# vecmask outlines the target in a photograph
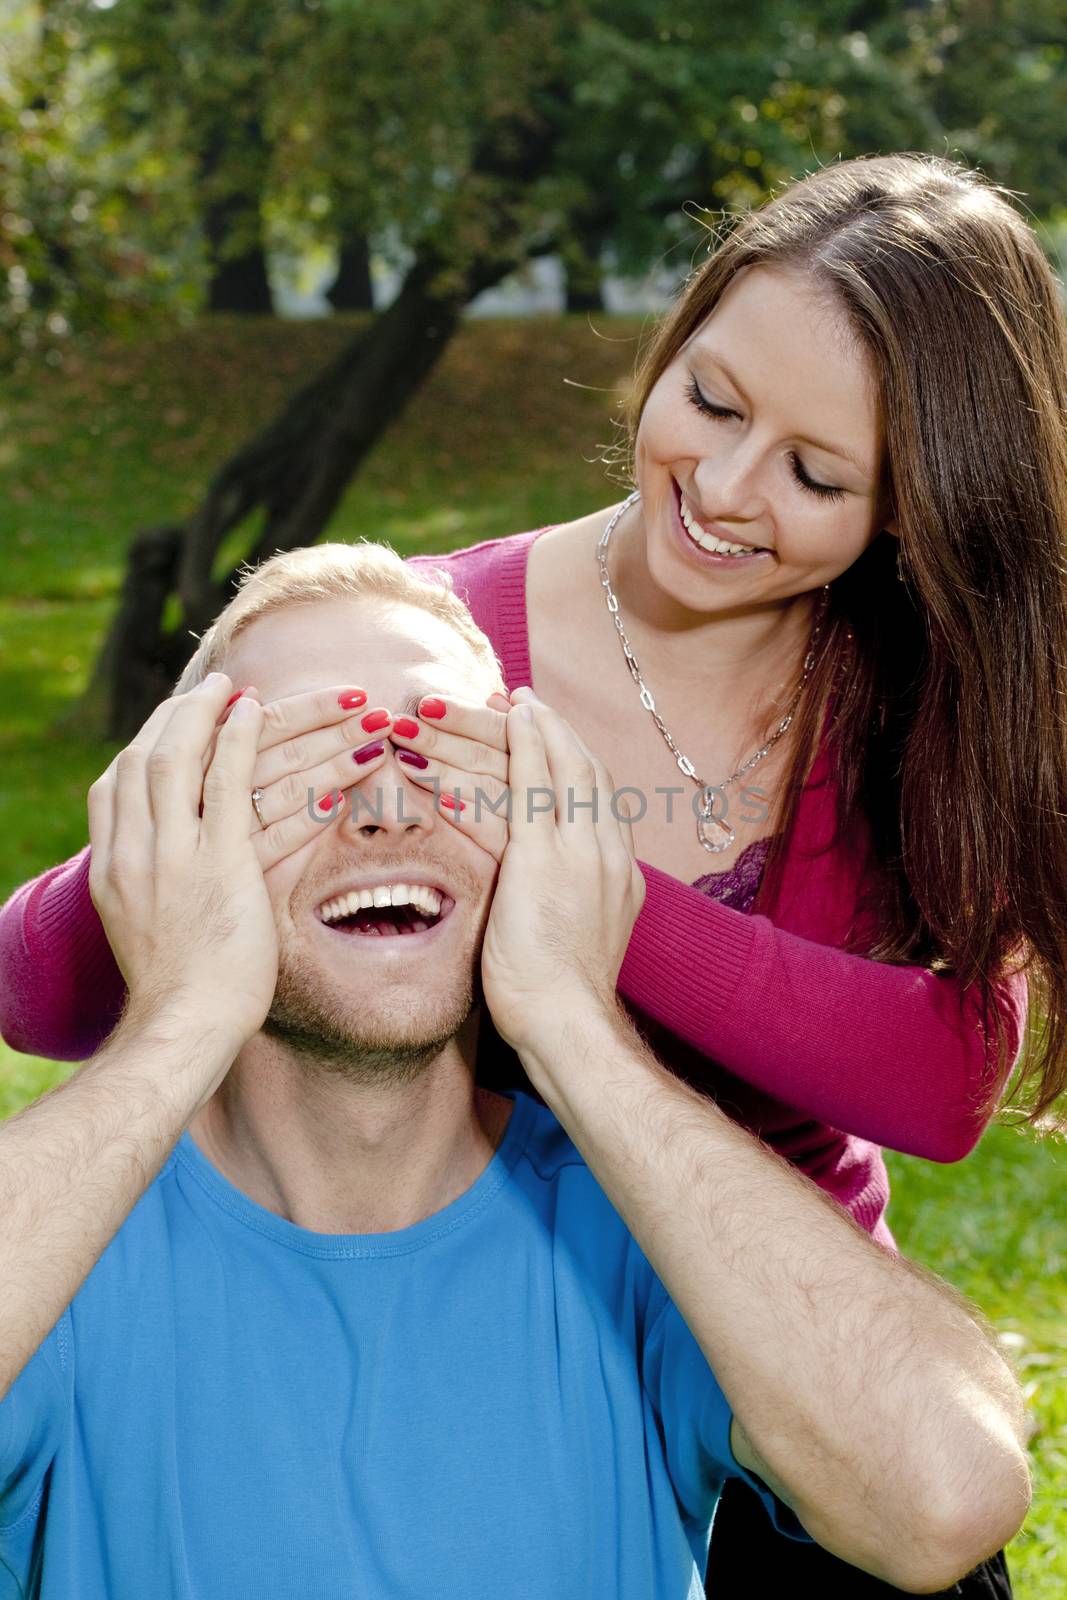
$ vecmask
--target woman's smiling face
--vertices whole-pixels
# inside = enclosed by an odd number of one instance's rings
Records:
[[[734,277],[715,309],[658,379],[643,410],[636,440],[636,476],[641,493],[648,568],[658,585],[691,610],[712,610],[728,595],[730,603],[784,599],[826,585],[851,566],[886,524],[880,499],[881,427],[872,365],[844,318],[806,275],[755,265]],[[708,535],[769,552],[758,555],[711,555],[694,541]]]

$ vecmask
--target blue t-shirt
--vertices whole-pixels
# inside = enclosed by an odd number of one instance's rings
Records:
[[[309,1232],[256,1204],[224,1178],[186,1133],[0,1406],[0,1596],[67,1600],[473,1600],[550,1600],[589,1594],[636,1600],[700,1596],[712,1515],[724,1476],[738,1475],[755,1485],[783,1529],[803,1536],[793,1516],[737,1464],[729,1448],[730,1409],[691,1333],[642,1252],[552,1112],[518,1091],[509,1124],[485,1171],[463,1195],[428,1219],[389,1234],[338,1235]]]

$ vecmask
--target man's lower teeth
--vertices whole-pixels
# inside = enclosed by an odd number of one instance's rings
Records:
[[[426,931],[428,924],[420,920],[415,921],[402,927],[388,923],[363,926],[357,926],[354,931],[363,936],[376,936],[380,937],[401,936],[407,933]]]
[[[362,937],[386,937],[401,936],[426,931],[431,924],[422,918],[411,918],[400,924],[387,920],[344,921],[337,925],[337,931]]]

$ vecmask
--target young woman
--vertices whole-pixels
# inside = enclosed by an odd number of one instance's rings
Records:
[[[1029,992],[1041,1020],[1018,1074],[1036,1115],[1064,1087],[1067,1004],[1067,755],[1061,721],[1067,657],[1064,574],[1067,521],[1067,345],[1056,281],[1031,230],[1002,192],[962,166],[917,154],[839,163],[808,176],[735,224],[662,323],[638,373],[630,407],[634,495],[612,510],[410,564],[448,574],[497,649],[510,690],[526,684],[562,713],[626,789],[647,891],[618,983],[621,996],[663,1059],[804,1170],[890,1248],[881,1145],[952,1162],[978,1140],[1023,1046]],[[117,1016],[123,988],[88,895],[86,853],[17,891],[0,918],[5,1034],[17,1047],[59,1057],[91,1054]],[[364,734],[374,771],[376,741],[404,754],[412,781],[442,786],[443,813],[496,849],[500,822],[474,803],[499,771],[503,715],[430,698],[416,720],[378,713]],[[777,1539],[760,1510],[731,1493],[717,1517],[710,1564],[718,1600],[810,1583],[824,1597],[894,1593],[827,1554]],[[351,746],[337,729],[297,777],[318,793],[343,770],[352,784]],[[1000,1557],[956,1589],[969,1595],[1009,1593]],[[276,765],[256,801],[270,827],[287,813]]]

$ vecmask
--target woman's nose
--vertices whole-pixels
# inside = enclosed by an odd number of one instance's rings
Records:
[[[700,510],[706,517],[726,521],[730,520],[749,521],[759,514],[764,502],[764,463],[758,450],[748,441],[738,439],[725,444],[713,454],[703,456],[697,463],[694,479],[700,498]]]

